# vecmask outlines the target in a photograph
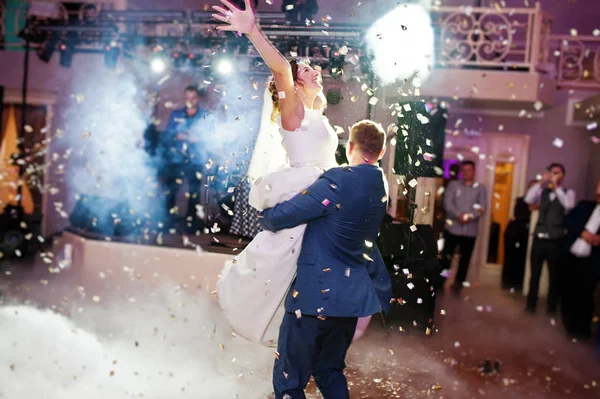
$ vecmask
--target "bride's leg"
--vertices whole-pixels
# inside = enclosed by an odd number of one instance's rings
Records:
[[[358,319],[356,328],[352,342],[356,341],[362,337],[366,331],[371,320],[372,315],[367,317],[363,317]]]

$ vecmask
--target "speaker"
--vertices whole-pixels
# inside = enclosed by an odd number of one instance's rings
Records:
[[[386,257],[392,257],[396,262],[404,260],[408,257],[410,260],[433,259],[437,257],[437,244],[434,235],[432,226],[428,225],[417,225],[417,230],[411,233],[409,224],[397,224],[389,223],[382,226],[380,235],[382,246],[382,251]],[[410,248],[410,254],[408,254],[408,248],[409,236],[411,241]]]
[[[115,237],[128,235],[135,231],[135,220],[130,214],[127,202],[120,200],[87,195],[81,195],[69,217],[69,221],[72,227],[91,233],[101,234],[110,237]]]
[[[401,105],[402,112],[398,119],[398,133],[396,141],[395,168],[395,173],[401,175],[410,175],[414,177],[439,177],[437,170],[443,170],[443,161],[445,134],[447,119],[446,108],[431,106],[423,102],[409,102]]]

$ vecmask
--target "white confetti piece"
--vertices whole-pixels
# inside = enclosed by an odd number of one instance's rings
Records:
[[[414,287],[414,284],[411,282],[410,281],[407,285],[407,286],[411,291]]]
[[[418,183],[416,179],[413,178],[409,183],[409,186],[413,188],[416,187]]]
[[[564,144],[564,142],[563,140],[559,138],[555,138],[553,141],[553,145],[558,148],[562,148]]]
[[[279,92],[278,93],[279,99],[281,100],[286,98],[286,94],[285,91],[281,91]]]
[[[543,107],[543,103],[539,100],[534,103],[534,108],[536,111],[540,111]]]

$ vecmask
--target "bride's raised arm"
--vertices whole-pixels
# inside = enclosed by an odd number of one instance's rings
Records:
[[[296,95],[292,70],[290,64],[287,60],[272,44],[265,36],[257,25],[254,13],[249,0],[245,0],[245,10],[241,10],[226,0],[220,0],[226,8],[218,6],[212,6],[220,14],[213,14],[214,18],[227,24],[216,28],[220,30],[234,31],[244,33],[259,52],[273,74],[279,97],[279,105],[282,119],[282,123],[286,129],[290,125],[300,125],[302,117],[301,113],[299,112],[303,105]]]

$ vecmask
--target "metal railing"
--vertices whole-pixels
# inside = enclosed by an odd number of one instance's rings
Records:
[[[556,61],[556,78],[559,88],[600,89],[600,37],[594,36],[551,35],[551,44],[552,54]]]
[[[536,72],[545,72],[544,68],[548,55],[548,39],[550,31],[551,19],[549,14],[541,10],[540,5],[536,4],[535,8],[488,8],[466,7],[440,7],[432,11],[432,18],[436,35],[436,67],[453,68],[471,67],[476,68],[506,68]]]

